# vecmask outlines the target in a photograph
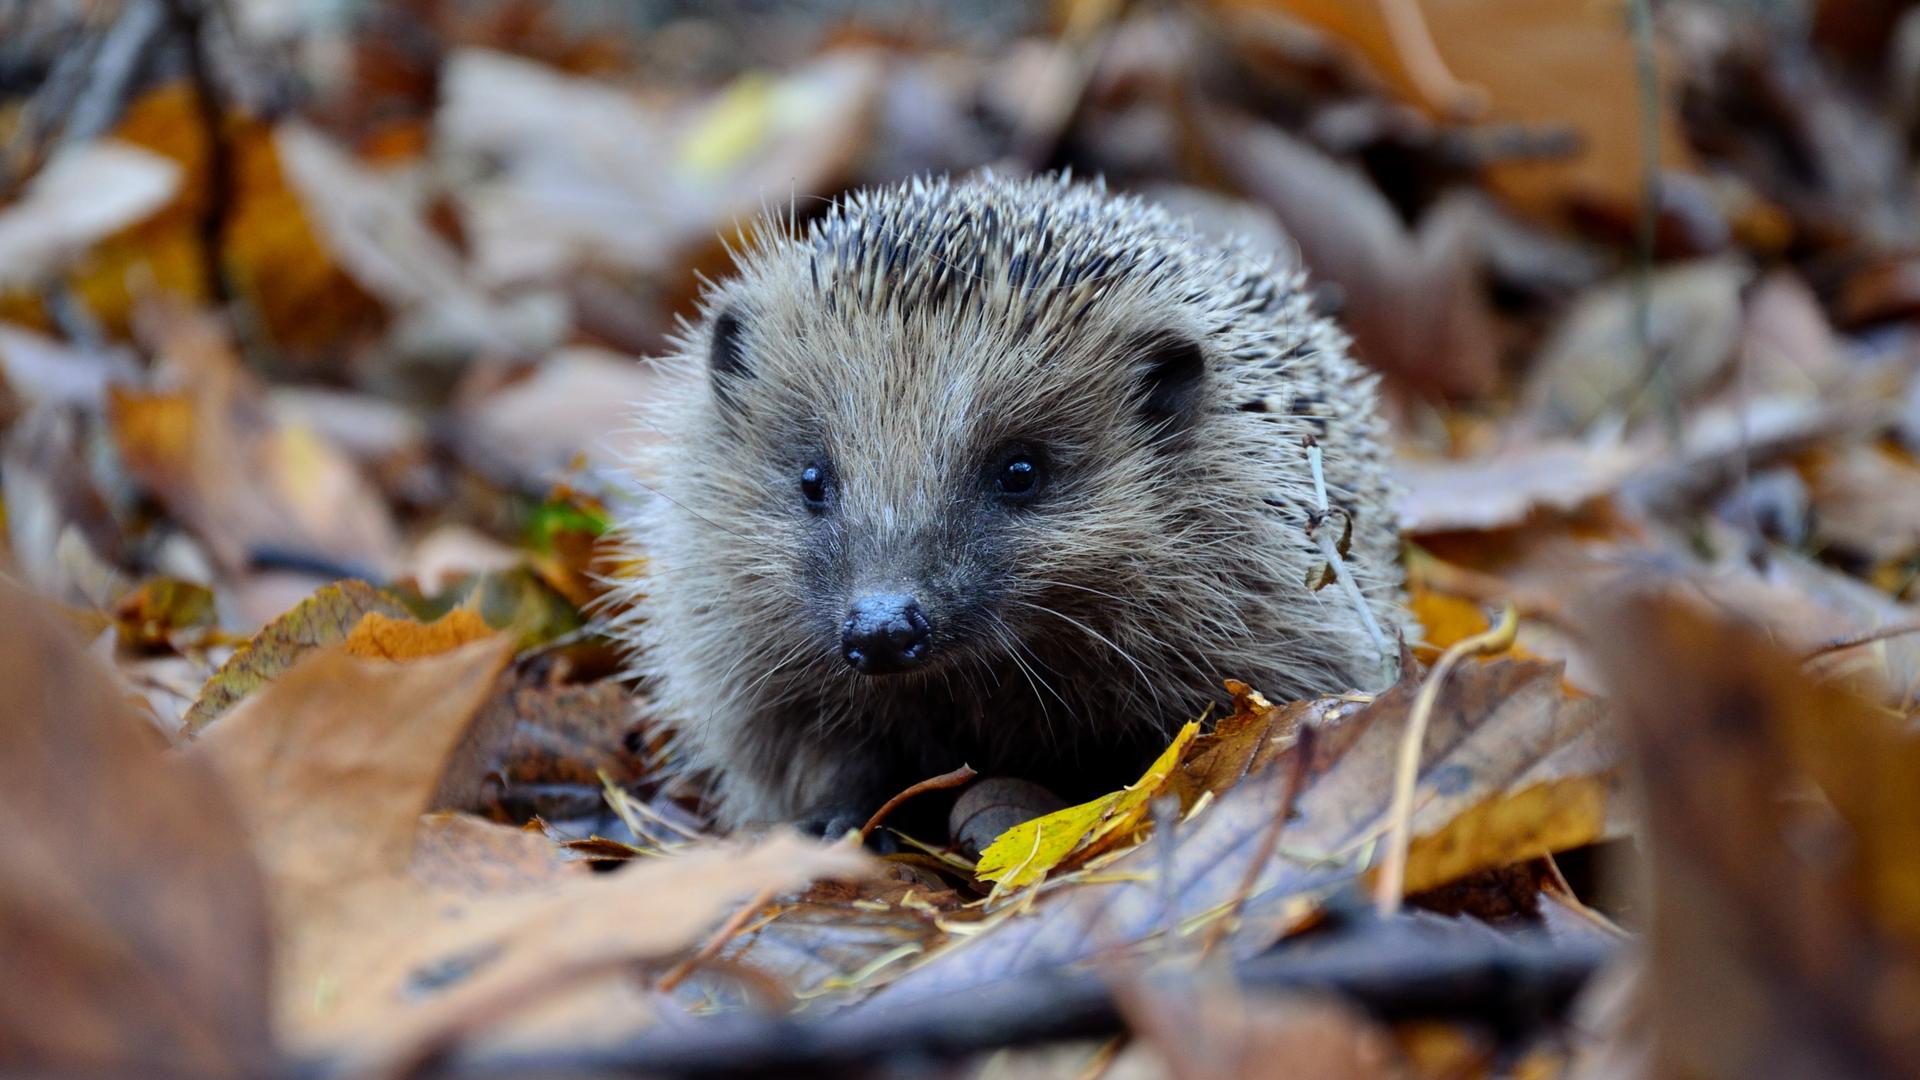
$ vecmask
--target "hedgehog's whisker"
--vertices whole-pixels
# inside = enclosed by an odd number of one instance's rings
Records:
[[[1014,663],[1033,690],[1037,702],[1040,706],[1043,720],[1048,726],[1048,737],[1051,738],[1052,722],[1045,700],[1041,695],[1041,686],[1053,695],[1067,713],[1071,714],[1071,707],[1043,676],[1038,675],[1020,655],[1027,647],[997,613],[989,612],[999,628],[999,635],[1006,654]]]
[[[1019,600],[1012,600],[1015,604],[1059,618],[1074,626],[1109,648],[1129,664],[1139,678],[1141,684],[1151,695],[1155,710],[1159,710],[1160,698],[1159,691],[1137,659],[1119,645],[1081,621],[1047,606]]]

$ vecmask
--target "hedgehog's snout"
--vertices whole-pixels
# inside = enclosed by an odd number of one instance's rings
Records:
[[[932,651],[932,626],[914,596],[901,593],[873,593],[856,598],[850,606],[841,634],[842,655],[854,669],[866,675],[883,675],[908,670],[924,662]]]

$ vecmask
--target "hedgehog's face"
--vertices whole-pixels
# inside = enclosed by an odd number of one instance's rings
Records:
[[[994,331],[944,333],[765,316],[743,307],[723,309],[711,320],[707,354],[711,415],[731,458],[710,464],[729,522],[751,523],[753,550],[739,552],[743,574],[787,586],[791,610],[768,618],[760,651],[803,654],[861,677],[940,676],[1035,663],[1035,640],[1070,638],[1089,650],[1114,646],[1100,628],[1117,607],[1140,602],[1129,590],[1147,552],[1166,550],[1185,506],[1204,494],[1176,450],[1204,409],[1207,383],[1204,347],[1184,328],[1117,326],[1075,338],[1085,355],[1068,355]]]

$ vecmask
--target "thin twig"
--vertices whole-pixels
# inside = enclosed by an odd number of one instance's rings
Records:
[[[670,992],[695,971],[709,962],[737,935],[757,911],[770,902],[778,891],[776,887],[768,887],[761,890],[737,910],[702,946],[697,952],[678,963],[663,975],[657,984],[657,989],[663,993]]]
[[[1470,656],[1498,651],[1512,645],[1519,621],[1514,607],[1506,606],[1498,626],[1458,642],[1444,652],[1422,683],[1409,714],[1406,731],[1402,735],[1388,817],[1389,827],[1385,860],[1375,886],[1375,908],[1383,918],[1396,913],[1403,898],[1411,826],[1412,804],[1427,727],[1446,679],[1454,667]]]
[[[1377,0],[1391,42],[1415,91],[1424,102],[1453,120],[1474,120],[1486,110],[1488,94],[1483,87],[1464,82],[1455,76],[1441,55],[1417,0]]]
[[[60,146],[72,145],[90,140],[104,134],[124,110],[131,87],[148,61],[165,24],[167,14],[159,0],[136,0],[123,8],[121,14],[98,47],[87,84],[65,115],[65,125],[59,136]]]
[[[978,775],[971,767],[964,764],[950,772],[915,783],[886,801],[867,821],[857,834],[863,844],[872,833],[898,806],[912,798],[930,791],[954,788],[966,783]]]
[[[1290,763],[1275,813],[1265,828],[1255,857],[1250,863],[1240,883],[1220,918],[1211,925],[1201,947],[1201,956],[1210,955],[1217,942],[1223,937],[1230,922],[1252,893],[1260,875],[1273,858],[1304,783],[1314,750],[1315,729],[1303,723],[1297,730]]]
[[[1355,608],[1381,659],[1383,671],[1390,672],[1398,652],[1390,648],[1363,594],[1348,569],[1333,537],[1322,527],[1332,514],[1324,481],[1321,450],[1316,440],[1309,436],[1304,441],[1318,502],[1318,514],[1310,517],[1306,531],[1318,546],[1340,585]]]
[[[487,1049],[441,1058],[422,1075],[468,1078],[538,1075],[643,1075],[684,1077],[846,1075],[889,1057],[931,1061],[951,1060],[991,1049],[1073,1038],[1108,1037],[1125,1029],[1110,985],[1102,973],[1050,970],[976,985],[976,989],[879,1007],[858,1006],[818,1018],[723,1016],[656,1028],[621,1044],[580,1043],[515,1050]],[[1598,969],[1621,950],[1618,942],[1471,937],[1431,938],[1396,927],[1326,943],[1316,951],[1283,950],[1234,965],[1237,983],[1248,988],[1336,993],[1387,1019],[1442,1015],[1476,1017],[1498,1026],[1560,1014]]]
[[[225,262],[229,216],[237,189],[236,157],[227,128],[227,107],[206,48],[207,11],[199,0],[165,0],[171,26],[186,51],[188,74],[206,144],[206,191],[198,225],[202,270],[208,298],[220,311],[230,313],[236,292]]]
[[[1647,369],[1648,389],[1656,399],[1669,445],[1678,449],[1683,436],[1677,389],[1669,366],[1654,348],[1652,320],[1652,278],[1662,195],[1660,152],[1661,103],[1650,0],[1629,0],[1635,58],[1642,159],[1641,204],[1637,230],[1633,290],[1636,341]]]
[[[1804,664],[1829,654],[1888,639],[1920,632],[1920,620],[1889,624],[1872,630],[1831,640],[1803,653],[1800,660]]]

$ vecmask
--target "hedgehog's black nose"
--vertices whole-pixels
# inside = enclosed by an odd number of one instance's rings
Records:
[[[931,651],[931,625],[914,597],[903,594],[871,594],[854,600],[842,628],[842,652],[848,663],[863,674],[878,675],[906,670],[919,664]]]

